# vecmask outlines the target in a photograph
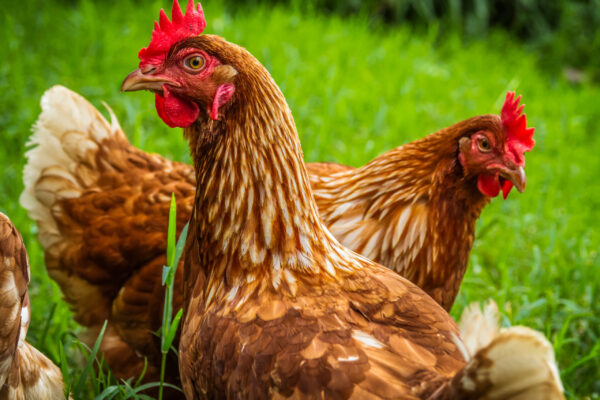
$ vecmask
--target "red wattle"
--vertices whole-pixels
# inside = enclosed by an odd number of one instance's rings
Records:
[[[503,182],[502,188],[503,198],[506,199],[513,186],[513,183],[507,180]]]
[[[164,98],[158,94],[155,95],[155,105],[159,116],[169,127],[180,127],[184,128],[189,126],[197,120],[199,113],[199,108],[196,103],[182,99],[170,93],[166,85],[163,85]]]
[[[164,105],[165,99],[157,93],[155,95],[155,106],[158,114],[161,119],[170,127],[175,127],[166,114],[164,107]]]
[[[484,195],[490,197],[496,197],[499,193],[501,188],[498,177],[497,175],[481,174],[478,179],[477,185],[480,192]]]

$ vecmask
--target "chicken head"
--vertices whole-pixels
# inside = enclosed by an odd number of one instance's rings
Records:
[[[531,150],[535,143],[533,138],[534,128],[527,128],[526,116],[522,113],[523,105],[519,106],[521,95],[515,99],[514,92],[508,92],[500,117],[487,126],[459,139],[459,153],[458,158],[466,176],[477,176],[477,188],[484,195],[490,197],[496,197],[501,190],[505,199],[514,185],[520,193],[524,191],[526,183],[526,176],[524,170],[525,163],[524,152]]]

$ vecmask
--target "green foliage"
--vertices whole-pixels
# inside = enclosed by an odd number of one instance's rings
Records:
[[[142,373],[137,381],[132,385],[132,379],[118,381],[113,377],[102,356],[99,352],[101,342],[107,327],[107,321],[105,321],[95,341],[94,346],[90,348],[80,341],[72,334],[67,334],[57,341],[59,349],[59,357],[57,361],[61,369],[65,385],[65,397],[70,396],[74,400],[83,400],[91,398],[98,400],[109,400],[134,399],[147,400],[152,398],[142,392],[151,388],[158,387],[162,383],[156,382],[141,384],[146,371],[147,364],[145,363]],[[65,348],[70,350],[71,356],[76,355],[83,356],[81,363],[83,367],[79,373],[79,366],[72,367],[73,361],[66,355]],[[164,384],[166,386],[179,389],[172,385]]]
[[[596,82],[600,82],[600,43],[600,0],[590,0],[586,1],[562,1],[563,6],[560,16],[560,22],[556,30],[543,36],[532,43],[539,46],[540,50],[547,54],[547,61],[551,64],[560,63],[564,65],[580,68],[589,72],[590,77]]]
[[[522,93],[530,125],[536,126],[536,147],[527,157],[528,188],[521,196],[513,190],[508,200],[496,199],[482,212],[469,268],[452,315],[459,316],[466,303],[493,298],[500,304],[505,324],[524,324],[540,330],[553,342],[569,398],[599,398],[600,274],[600,181],[597,176],[600,169],[600,115],[598,87],[588,83],[574,87],[559,76],[547,74],[539,69],[541,57],[493,28],[486,37],[465,43],[459,33],[448,32],[442,41],[438,24],[416,33],[405,25],[372,32],[365,17],[338,18],[290,8],[260,6],[244,12],[227,13],[217,1],[204,3],[209,24],[207,29],[249,49],[270,71],[282,89],[294,113],[307,161],[334,161],[358,166],[387,150],[474,115],[499,111],[507,89]],[[19,205],[25,144],[38,113],[40,96],[51,85],[62,84],[86,96],[98,108],[104,99],[113,109],[134,145],[176,160],[189,162],[188,147],[179,130],[167,128],[157,116],[149,93],[119,93],[120,82],[137,66],[137,51],[149,41],[152,24],[160,7],[170,8],[169,2],[103,4],[89,0],[50,2],[9,2],[3,6],[0,27],[3,44],[0,48],[0,127],[1,137],[0,210],[10,216],[23,235],[30,254],[32,315],[28,339],[62,367],[69,382],[75,382],[87,359],[69,333],[80,332],[57,287],[47,275],[34,224]],[[89,398],[99,395],[126,397],[131,383],[116,382],[107,372],[101,374],[107,385],[97,392],[96,377],[88,379]]]
[[[360,14],[367,15],[372,23],[383,22],[387,24],[406,23],[421,30],[433,24],[439,26],[438,34],[441,41],[449,33],[460,33],[462,38],[468,41],[486,36],[494,29],[500,28],[511,33],[514,39],[524,42],[530,47],[544,54],[540,67],[554,73],[563,73],[563,69],[579,69],[566,74],[576,81],[592,78],[596,81],[600,80],[600,58],[596,56],[600,51],[600,0],[560,0],[556,1],[534,0],[315,0],[308,2],[297,0],[243,0],[243,4],[250,7],[256,7],[262,4],[287,3],[304,10],[319,10],[326,13],[333,13],[344,16]],[[228,0],[229,9],[236,10],[240,8],[240,0]]]
[[[73,396],[76,398],[82,398],[83,392],[85,385],[87,379],[92,367],[98,353],[99,348],[107,326],[107,321],[105,321],[100,331],[93,347],[90,351],[88,348],[89,352],[85,365],[81,374],[76,384],[72,389]],[[72,385],[66,385],[67,389]],[[69,393],[68,389],[67,393]]]
[[[316,9],[347,16],[355,14],[365,13],[375,18],[389,23],[410,22],[420,24],[443,21],[455,28],[464,29],[468,35],[480,35],[487,32],[490,28],[501,27],[521,34],[527,37],[543,34],[558,27],[561,21],[560,14],[571,8],[571,4],[567,1],[544,2],[543,0],[348,0],[316,0],[307,3],[295,0],[246,0],[242,2],[254,7],[263,3],[289,3],[300,7]],[[598,7],[593,1],[578,1],[578,5],[590,11]],[[240,1],[231,1],[230,5],[239,5]]]

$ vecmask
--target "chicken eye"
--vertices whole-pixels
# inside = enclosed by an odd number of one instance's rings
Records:
[[[480,151],[484,152],[488,152],[492,150],[490,142],[487,138],[483,137],[477,141],[478,145]]]
[[[184,66],[189,69],[193,71],[197,71],[201,69],[205,64],[205,60],[202,56],[198,55],[194,55],[190,57],[189,57],[184,60]]]

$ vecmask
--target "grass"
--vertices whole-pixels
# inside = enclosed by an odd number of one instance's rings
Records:
[[[163,267],[162,280],[162,285],[166,287],[165,296],[165,300],[163,304],[163,318],[161,330],[161,354],[162,352],[160,375],[159,400],[163,399],[163,385],[165,374],[167,355],[170,350],[176,334],[184,310],[180,308],[172,318],[173,308],[173,286],[176,270],[183,252],[187,236],[189,222],[185,225],[179,238],[176,244],[176,206],[175,195],[173,194],[171,199],[168,229],[167,260],[168,265]],[[176,353],[178,349],[173,349]]]
[[[215,0],[204,4],[209,24],[207,32],[218,34],[249,49],[271,72],[282,89],[294,113],[307,161],[335,161],[357,166],[391,148],[474,115],[499,111],[507,89],[522,93],[530,123],[536,127],[537,147],[527,157],[528,188],[524,194],[512,193],[507,201],[496,199],[484,211],[478,223],[476,240],[468,271],[452,315],[458,316],[468,302],[493,298],[501,305],[505,324],[524,324],[542,331],[553,342],[568,398],[600,398],[600,254],[600,157],[600,88],[592,85],[571,86],[560,77],[546,75],[537,67],[541,55],[531,54],[505,34],[493,33],[485,40],[463,45],[457,36],[450,35],[440,42],[435,27],[417,34],[404,27],[370,31],[364,18],[342,19],[300,13],[292,8],[263,7],[227,14]],[[142,6],[121,2],[117,7],[106,1],[48,1],[42,2],[10,2],[3,6],[0,29],[4,44],[0,49],[0,127],[1,137],[0,210],[10,216],[23,235],[29,251],[32,273],[30,288],[33,315],[27,339],[59,363],[65,341],[79,330],[57,287],[46,274],[35,227],[17,201],[21,191],[24,145],[39,111],[39,98],[49,86],[60,83],[84,95],[99,107],[102,100],[111,105],[133,144],[176,160],[190,161],[186,143],[179,130],[168,129],[157,117],[150,93],[120,94],[120,82],[137,64],[136,52],[149,41],[152,24],[160,7],[170,8],[168,2],[150,2]],[[86,364],[84,355],[72,346],[65,350],[72,371]]]

